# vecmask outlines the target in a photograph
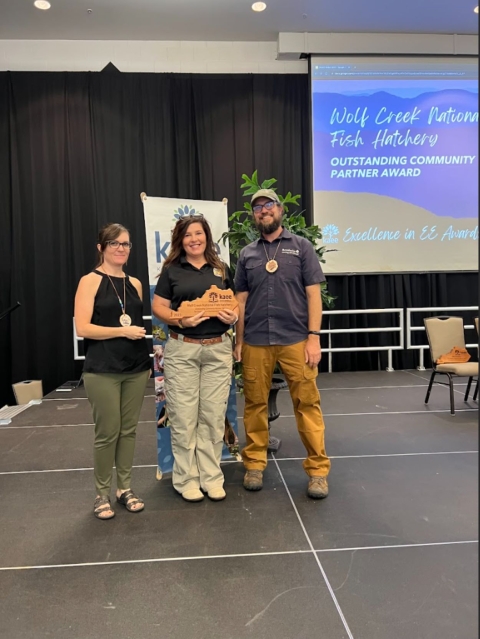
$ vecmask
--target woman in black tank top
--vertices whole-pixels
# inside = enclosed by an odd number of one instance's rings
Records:
[[[115,515],[110,502],[110,494],[113,466],[116,465],[117,483],[116,499],[131,512],[138,512],[144,509],[144,503],[131,489],[130,485],[137,424],[151,367],[151,361],[143,324],[142,286],[138,279],[129,276],[122,270],[130,254],[131,244],[128,230],[119,224],[109,224],[100,230],[97,247],[99,256],[96,269],[80,280],[75,299],[75,325],[78,336],[85,338],[85,362],[83,376],[88,399],[92,407],[95,426],[94,471],[97,494],[94,506],[94,515],[100,519],[111,519]]]

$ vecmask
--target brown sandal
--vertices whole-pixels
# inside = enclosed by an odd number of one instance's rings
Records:
[[[116,515],[112,508],[109,496],[99,496],[95,499],[94,506],[94,514],[98,519],[105,520],[111,519]],[[102,517],[102,513],[105,513],[107,511],[111,511],[111,514]]]
[[[124,506],[130,512],[136,513],[141,512],[144,508],[144,504],[143,500],[136,495],[130,488],[120,495],[120,497],[117,496],[117,502]],[[137,504],[142,504],[142,508],[133,508],[131,507]]]

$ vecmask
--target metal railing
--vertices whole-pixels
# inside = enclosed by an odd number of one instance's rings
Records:
[[[429,344],[416,345],[412,344],[412,336],[413,332],[425,332],[425,325],[412,325],[412,313],[421,313],[428,314],[442,312],[443,315],[446,312],[463,312],[470,311],[478,313],[479,306],[472,306],[454,307],[412,307],[406,309],[406,350],[419,350],[419,363],[416,370],[425,371],[424,360],[424,352],[429,349]],[[475,324],[464,324],[464,330],[476,329]],[[478,342],[465,344],[467,348],[478,348]]]
[[[333,360],[333,353],[346,352],[387,351],[388,355],[388,364],[386,369],[389,373],[393,371],[392,355],[394,350],[404,350],[404,317],[402,308],[385,308],[383,309],[374,309],[323,311],[323,316],[328,318],[328,328],[322,330],[322,334],[328,334],[328,348],[322,348],[322,352],[328,353],[328,372],[332,372]],[[330,317],[335,315],[384,314],[390,314],[398,314],[398,326],[389,327],[353,328],[331,329]],[[332,347],[332,335],[342,335],[364,333],[370,334],[377,333],[386,333],[384,332],[400,333],[400,344],[396,345],[377,346],[375,345],[363,347]]]
[[[76,332],[75,322],[73,318],[73,334],[74,340],[73,338],[74,354],[74,360],[85,360],[85,355],[80,355],[79,350],[79,343],[84,341],[84,337],[79,337]],[[146,339],[153,339],[153,334],[144,335]],[[152,316],[143,316],[143,320],[152,320]],[[151,353],[150,356],[153,357],[153,353]]]
[[[418,370],[425,370],[424,363],[424,352],[429,349],[428,344],[412,345],[412,332],[426,331],[424,325],[412,325],[412,313],[423,313],[427,314],[436,313],[473,311],[478,314],[479,306],[468,306],[464,307],[416,307],[408,308],[356,309],[324,311],[322,317],[328,319],[328,328],[322,328],[322,334],[328,335],[328,347],[321,350],[328,355],[328,373],[333,371],[333,354],[343,352],[374,352],[387,351],[388,357],[387,371],[393,371],[393,351],[404,350],[419,350],[419,361]],[[394,314],[398,316],[398,326],[331,329],[330,317],[337,315],[368,315],[371,314]],[[333,336],[338,335],[358,334],[363,333],[369,334],[380,333],[399,333],[399,344],[392,344],[381,346],[376,345],[359,347],[333,347]],[[73,322],[74,350],[74,360],[84,360],[85,356],[79,354],[79,342],[84,340],[77,335]],[[465,330],[475,329],[474,324],[465,324]],[[465,345],[470,348],[478,347],[478,343],[469,343]],[[143,316],[144,320],[151,321],[153,316]],[[145,337],[151,340],[154,335],[150,334]],[[404,319],[404,310],[406,315],[406,327]]]
[[[404,328],[403,309],[399,308],[388,308],[386,309],[372,309],[324,311],[323,316],[328,318],[328,328],[322,330],[322,334],[328,334],[328,348],[322,348],[323,352],[328,353],[328,372],[332,372],[333,368],[333,354],[341,352],[380,351],[388,351],[388,362],[387,371],[393,371],[392,358],[392,354],[393,350],[404,350]],[[330,329],[330,316],[337,315],[384,314],[393,313],[398,315],[399,322],[398,326],[376,328],[378,327]],[[365,333],[370,334],[391,332],[400,334],[400,344],[397,345],[356,347],[332,347],[332,335],[341,334],[341,335]],[[84,360],[85,356],[79,354],[78,344],[84,340],[76,334],[75,323],[73,323],[74,343],[74,360]],[[143,320],[152,320],[152,316],[143,316]],[[146,338],[152,339],[153,335],[146,335]]]

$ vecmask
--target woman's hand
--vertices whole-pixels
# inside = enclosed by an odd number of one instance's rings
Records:
[[[127,326],[123,327],[123,331],[122,336],[132,340],[137,340],[145,338],[146,331],[143,327],[135,326]]]
[[[207,316],[203,316],[203,311],[195,315],[190,317],[186,317],[181,319],[181,322],[184,328],[188,328],[195,327],[202,323],[204,321],[209,319],[209,317]]]
[[[238,320],[238,316],[237,313],[231,310],[223,310],[225,311],[220,311],[216,317],[226,324],[231,325],[235,324]]]

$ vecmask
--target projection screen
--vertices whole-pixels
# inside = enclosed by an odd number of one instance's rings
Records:
[[[476,270],[478,266],[477,248],[478,234],[478,81],[477,60],[472,58],[340,58],[312,57],[310,63],[311,81],[314,220],[323,230],[323,243],[327,247],[325,272],[330,273]]]

